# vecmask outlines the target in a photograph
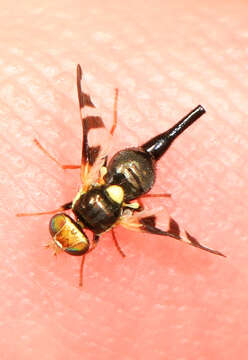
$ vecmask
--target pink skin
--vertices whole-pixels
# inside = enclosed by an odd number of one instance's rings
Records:
[[[1,20],[1,167],[0,171],[1,201],[1,258],[0,262],[1,324],[0,337],[1,359],[83,360],[142,359],[202,359],[247,359],[248,245],[247,236],[247,86],[247,5],[230,1],[209,2],[181,1],[168,2],[154,1],[149,4],[139,1],[78,2],[73,6],[64,0],[57,2],[41,2],[43,8],[27,1],[6,9]],[[104,236],[97,249],[87,256],[83,289],[78,287],[78,274],[80,259],[64,254],[56,258],[41,246],[49,240],[48,228],[49,216],[30,218],[16,218],[15,213],[53,209],[74,197],[80,183],[78,170],[62,171],[33,144],[34,136],[63,163],[78,163],[80,159],[81,133],[76,91],[75,66],[81,62],[91,92],[102,106],[105,123],[110,129],[112,118],[113,88],[118,87],[120,91],[119,111],[115,150],[128,146],[140,144],[170,126],[200,102],[208,112],[178,139],[159,164],[155,192],[170,192],[173,196],[172,215],[205,245],[224,252],[228,258],[222,258],[166,238],[139,234],[120,229],[115,232],[127,257],[122,259],[114,246],[109,233]],[[146,199],[147,204],[162,204],[164,200]]]

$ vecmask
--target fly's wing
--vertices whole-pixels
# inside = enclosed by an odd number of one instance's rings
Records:
[[[82,91],[81,83],[82,81],[82,70],[80,65],[77,65],[77,87],[81,121],[83,133],[82,144],[81,171],[81,180],[86,190],[89,185],[97,182],[99,176],[99,172],[104,163],[110,147],[109,145],[112,137],[105,127],[104,122],[97,112],[94,104],[90,96],[87,92]]]
[[[130,230],[135,231],[142,231],[143,229],[142,219],[145,219],[151,217],[155,217],[159,215],[157,214],[163,214],[165,219],[165,222],[168,222],[168,216],[167,210],[163,207],[162,206],[152,209],[148,209],[140,211],[133,211],[133,209],[126,208],[123,212],[123,213],[118,222],[120,225]]]
[[[186,231],[179,227],[178,223],[171,217],[169,215],[167,211],[164,207],[160,207],[155,209],[150,210],[146,210],[139,212],[135,212],[130,209],[124,210],[123,214],[119,220],[119,224],[131,230],[142,231],[144,232],[162,236],[167,236],[186,243],[190,245],[220,256],[226,256],[218,251],[204,246],[199,243],[195,238]],[[161,230],[161,229],[157,227],[157,219],[161,213],[163,220],[163,226],[165,230]]]

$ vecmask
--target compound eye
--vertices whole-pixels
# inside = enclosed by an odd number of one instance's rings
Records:
[[[86,235],[83,231],[81,227],[71,218],[65,214],[61,213],[53,216],[50,221],[49,228],[50,233],[53,239],[54,244],[56,248],[62,250],[71,255],[80,256],[87,252],[89,248],[89,241]]]
[[[84,254],[88,251],[89,247],[89,244],[84,242],[79,242],[81,243],[77,243],[77,244],[65,249],[64,251],[68,254],[71,255],[76,256],[80,256]]]
[[[62,229],[66,223],[67,219],[67,217],[65,214],[61,213],[59,214],[57,214],[52,217],[49,224],[49,230],[52,237],[53,237],[62,230]]]

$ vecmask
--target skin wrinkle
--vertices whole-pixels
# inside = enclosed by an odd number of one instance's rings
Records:
[[[34,105],[35,106],[40,107],[40,103],[36,103],[34,100],[34,97],[31,96],[29,91],[29,97],[31,98]],[[74,136],[69,125],[68,125],[66,129],[67,134],[68,134],[70,130],[70,132],[73,136],[70,137],[73,138],[74,138]],[[48,81],[47,80],[46,84],[49,88],[50,90],[52,83],[53,82]],[[57,97],[58,93],[57,88],[55,92],[55,89],[54,87],[54,92],[56,95]],[[20,116],[18,117],[16,117],[16,114],[15,117],[16,118],[20,118],[18,119],[21,120]],[[37,77],[39,74],[40,73],[36,73]],[[66,123],[64,123],[64,126],[66,126]],[[65,95],[61,93],[63,96]],[[50,176],[54,176],[52,175],[50,174]],[[41,156],[43,156],[42,153]],[[41,113],[43,110],[42,108],[42,110]],[[62,135],[61,136],[62,138]],[[35,146],[34,147],[35,149]]]
[[[50,177],[48,178],[53,178],[53,179],[58,181],[58,177],[56,176],[54,176],[54,171],[49,172],[46,170],[46,166],[42,167],[42,169],[43,174],[45,174],[45,173]],[[13,174],[11,174],[11,171],[8,171],[8,167],[3,165],[0,167],[2,168],[1,171],[4,167],[4,172],[6,172],[9,174],[9,178],[13,177],[14,180]],[[28,162],[28,164],[32,164],[35,165],[37,164],[37,160],[33,159],[29,156],[28,158],[27,156]],[[20,151],[16,150],[18,149],[18,145],[14,146],[12,144],[12,149],[14,149],[15,154],[22,155],[23,155]],[[33,199],[30,197],[29,201],[33,202],[33,208],[35,209],[38,205],[36,201],[38,200],[34,199]],[[25,186],[20,183],[18,185],[19,189],[20,187],[23,191],[27,190],[25,189],[26,185]],[[50,194],[49,190],[45,191],[45,193],[43,189],[43,191],[46,196]],[[11,144],[11,142],[4,139],[5,142],[8,142],[8,144]],[[19,118],[15,116],[15,119]],[[21,118],[18,119],[21,121]],[[58,165],[57,168],[59,169]],[[62,173],[64,172],[62,171],[61,171]]]
[[[202,51],[201,48],[198,49],[199,53],[203,52]],[[209,61],[210,60],[212,59],[210,58],[212,57],[208,56],[208,63]],[[213,65],[216,63],[212,62],[212,66]],[[152,43],[154,43],[154,41],[149,41]],[[235,79],[231,77],[232,81],[233,80]],[[211,42],[213,42],[213,39],[211,39]],[[220,45],[218,42],[218,47]],[[177,63],[178,61],[180,59],[177,59]],[[228,73],[229,77],[230,77],[230,76]],[[206,33],[205,36],[207,35]],[[222,95],[224,95],[223,93]],[[229,31],[229,28],[228,29]],[[216,88],[215,89],[216,91]]]
[[[44,360],[59,359],[145,359],[218,359],[222,355],[225,360],[244,359],[246,352],[245,320],[247,297],[244,285],[247,281],[246,258],[247,251],[245,211],[247,200],[246,184],[247,172],[243,164],[247,146],[244,96],[247,85],[239,74],[245,74],[245,37],[239,36],[240,29],[244,32],[246,25],[247,4],[233,2],[201,3],[191,0],[166,4],[155,0],[152,5],[138,0],[126,3],[94,0],[90,6],[83,1],[74,3],[74,8],[66,0],[59,4],[44,2],[41,7],[36,1],[4,5],[5,11],[1,27],[1,75],[2,87],[10,85],[14,90],[1,99],[2,150],[0,154],[1,172],[6,182],[1,183],[1,245],[0,292],[6,296],[2,300],[0,347],[5,349],[4,360],[14,358],[39,359],[42,353]],[[175,203],[176,220],[205,244],[224,251],[229,257],[223,260],[171,240],[119,230],[115,232],[128,257],[122,261],[107,233],[100,242],[99,248],[87,258],[83,290],[77,289],[79,261],[64,254],[56,260],[41,247],[48,236],[47,224],[50,216],[34,219],[16,219],[13,212],[28,210],[20,199],[16,200],[16,191],[22,194],[34,209],[49,209],[70,199],[79,180],[78,171],[61,171],[32,144],[33,137],[37,137],[48,150],[62,162],[80,157],[80,149],[71,143],[80,144],[81,130],[75,87],[75,66],[79,61],[86,75],[93,74],[92,95],[103,103],[104,120],[111,125],[112,99],[104,99],[117,85],[120,89],[119,118],[116,134],[122,144],[117,150],[131,143],[137,145],[171,125],[195,105],[202,102],[208,113],[175,142],[167,154],[159,163],[156,190],[171,192]],[[40,81],[37,100],[28,88],[32,79]],[[150,78],[160,74],[164,77],[161,83],[151,83]],[[223,88],[214,85],[215,76],[226,81]],[[159,111],[159,100],[166,104],[166,116]],[[6,67],[21,65],[11,77]],[[30,110],[21,103],[26,99],[31,102]],[[14,161],[23,155],[23,167]],[[27,74],[28,84],[17,81]],[[57,142],[53,144],[52,133],[58,132]],[[151,99],[139,98],[140,93],[146,93]],[[12,102],[18,96],[19,110]],[[227,52],[230,48],[240,50],[235,53]],[[31,169],[34,173],[32,183],[29,177]],[[211,195],[212,188],[214,198],[210,201],[207,197]],[[235,179],[243,178],[243,182],[237,183]],[[42,127],[42,118],[47,123]],[[43,304],[44,295],[48,304]],[[37,201],[38,191],[42,195]],[[178,90],[170,93],[169,88]],[[220,56],[224,57],[223,67]]]

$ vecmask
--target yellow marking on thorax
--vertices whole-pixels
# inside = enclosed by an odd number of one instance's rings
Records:
[[[123,202],[124,196],[124,191],[122,187],[117,185],[111,185],[106,188],[106,191],[112,200],[119,204],[121,204]]]
[[[72,205],[72,209],[74,208],[75,204],[79,199],[85,192],[82,186],[81,188],[78,192],[73,200]]]

